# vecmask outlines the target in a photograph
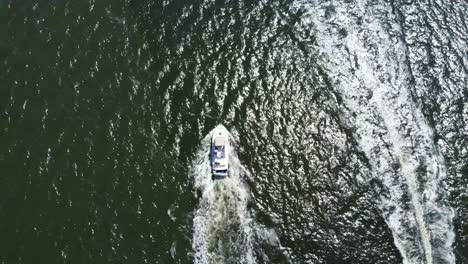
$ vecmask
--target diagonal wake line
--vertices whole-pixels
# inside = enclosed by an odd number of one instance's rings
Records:
[[[352,5],[342,4],[334,4],[328,1],[310,3],[306,1],[296,5],[305,14],[294,27],[314,28],[316,44],[307,45],[308,51],[319,54],[319,60],[329,69],[327,73],[343,98],[345,106],[344,113],[350,126],[356,128],[357,141],[371,161],[375,176],[381,179],[388,190],[390,197],[382,197],[381,206],[387,223],[392,230],[396,245],[403,257],[405,263],[434,263],[436,255],[437,263],[455,263],[452,245],[454,240],[453,225],[453,210],[442,201],[446,196],[443,180],[447,177],[444,161],[433,142],[433,133],[410,94],[409,72],[405,65],[404,48],[389,37],[382,26],[378,16],[386,12],[384,4],[377,5],[364,1],[358,1]],[[416,237],[411,235],[413,227],[418,234]],[[412,210],[408,210],[405,205],[408,201]],[[302,32],[298,31],[297,35],[299,40]],[[394,163],[398,163],[400,167],[395,169]],[[406,202],[405,194],[410,197]]]

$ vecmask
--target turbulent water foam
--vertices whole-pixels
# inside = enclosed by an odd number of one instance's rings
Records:
[[[208,159],[210,142],[213,131],[205,137],[197,154],[192,170],[196,188],[202,192],[202,197],[194,218],[194,230],[192,246],[194,251],[194,259],[195,263],[255,263],[255,258],[253,250],[253,236],[252,221],[247,205],[249,198],[249,193],[241,178],[246,172],[239,161],[232,145],[233,141],[232,138],[228,132],[231,145],[227,150],[229,154],[230,176],[222,180],[217,180],[213,181],[211,178],[211,171]],[[215,129],[226,129],[222,126],[219,126]]]
[[[322,61],[344,102],[345,122],[355,129],[355,135],[359,144],[369,158],[375,177],[382,182],[381,206],[387,223],[392,230],[396,245],[402,254],[405,263],[455,263],[452,247],[454,236],[452,222],[453,210],[446,205],[446,195],[443,181],[446,177],[446,169],[442,158],[433,142],[433,133],[417,104],[413,99],[411,93],[412,85],[406,62],[404,44],[398,39],[387,34],[384,22],[389,23],[395,19],[390,12],[390,7],[382,3],[373,3],[369,1],[355,1],[350,4],[337,4],[327,1],[319,3],[301,3],[300,7],[305,13],[301,26],[315,29],[316,43],[310,45],[311,49],[317,49]]]

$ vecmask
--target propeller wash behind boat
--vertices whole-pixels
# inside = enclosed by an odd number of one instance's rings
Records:
[[[227,264],[256,264],[254,224],[248,204],[250,197],[249,187],[244,183],[243,178],[248,172],[241,164],[234,149],[235,139],[224,126],[218,124],[202,141],[193,161],[191,172],[194,182],[194,186],[199,192],[199,204],[194,214],[193,225],[193,238],[192,243],[194,264],[203,264],[220,263]],[[211,180],[213,179],[224,179],[222,180]]]

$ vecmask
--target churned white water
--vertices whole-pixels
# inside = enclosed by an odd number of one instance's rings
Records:
[[[213,131],[208,134],[202,142],[193,164],[192,171],[192,175],[194,178],[195,187],[201,191],[202,195],[199,206],[196,210],[193,225],[193,240],[192,245],[194,253],[194,259],[195,263],[256,263],[253,248],[253,222],[248,209],[247,204],[249,200],[249,192],[242,180],[242,175],[247,173],[240,163],[233,146],[233,139],[229,133],[222,125],[214,129],[224,129],[229,136],[230,146],[227,150],[229,157],[229,166],[230,174],[227,178],[220,180],[212,180],[210,166],[208,158],[210,143]]]
[[[318,4],[314,2],[304,2],[297,6],[306,13],[299,27],[313,28],[316,42],[310,45],[311,50],[315,50],[343,101],[344,122],[355,130],[355,136],[359,145],[368,157],[375,176],[384,185],[384,192],[380,194],[380,204],[386,221],[392,231],[396,245],[403,256],[404,263],[455,263],[452,245],[454,241],[454,236],[452,220],[454,215],[453,210],[447,205],[444,181],[446,174],[444,161],[433,141],[433,133],[417,104],[411,96],[411,89],[416,89],[411,82],[406,61],[403,41],[394,36],[389,35],[383,21],[396,21],[386,4],[367,1],[354,1],[350,3],[336,3],[325,1]]]

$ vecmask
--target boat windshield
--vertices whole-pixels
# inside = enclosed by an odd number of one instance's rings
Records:
[[[215,157],[219,159],[225,157],[225,146],[215,146]]]

